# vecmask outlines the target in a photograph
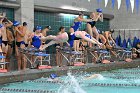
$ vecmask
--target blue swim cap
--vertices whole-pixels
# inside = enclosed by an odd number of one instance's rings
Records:
[[[0,24],[0,28],[4,27],[2,26],[4,25]]]
[[[40,26],[36,26],[36,30],[42,30],[42,27]]]
[[[52,74],[50,75],[51,79],[54,79],[58,76],[56,74]]]
[[[95,12],[102,13],[102,9],[100,8],[99,8],[95,10],[97,11]]]
[[[18,26],[20,23],[21,22],[15,21],[13,22],[13,26]]]

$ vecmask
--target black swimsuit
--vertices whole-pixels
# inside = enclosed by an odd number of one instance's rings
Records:
[[[91,21],[93,22],[86,22],[91,25],[92,29],[95,25],[96,23],[96,21]]]
[[[17,47],[20,47],[22,43],[23,44],[25,45],[25,42],[23,41],[19,42],[16,42]]]
[[[2,41],[2,42],[6,47],[8,45],[8,41]]]

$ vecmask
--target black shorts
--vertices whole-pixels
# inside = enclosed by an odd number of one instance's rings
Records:
[[[2,41],[2,42],[6,47],[8,45],[8,41]]]
[[[23,41],[19,42],[16,42],[16,44],[19,48],[21,45],[22,44],[26,45],[25,44],[25,42]]]

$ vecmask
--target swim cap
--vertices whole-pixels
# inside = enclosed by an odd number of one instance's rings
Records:
[[[95,12],[102,13],[102,9],[100,8],[99,8],[95,10],[97,11]]]
[[[20,23],[21,22],[15,21],[13,22],[13,26],[18,26]]]
[[[36,30],[42,30],[42,27],[40,26],[36,26]]]
[[[0,28],[4,27],[2,26],[4,25],[0,24]]]
[[[54,79],[58,76],[56,74],[52,74],[50,75],[51,79]]]

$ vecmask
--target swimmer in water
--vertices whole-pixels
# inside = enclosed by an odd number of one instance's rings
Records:
[[[104,77],[100,74],[94,74],[90,76],[85,78],[86,80],[93,79],[103,78]]]

